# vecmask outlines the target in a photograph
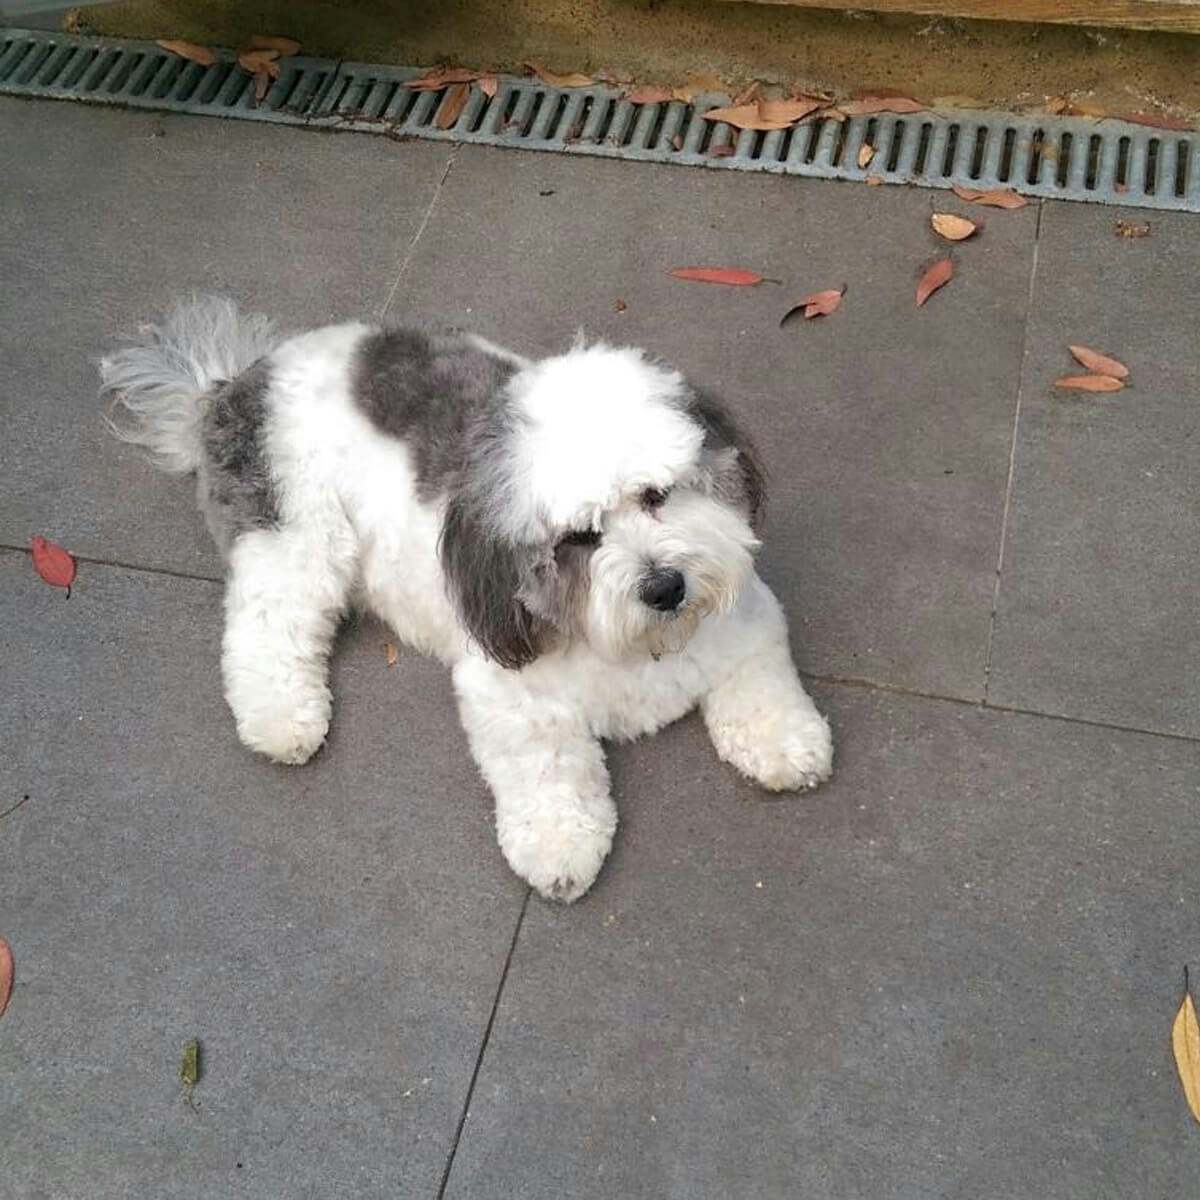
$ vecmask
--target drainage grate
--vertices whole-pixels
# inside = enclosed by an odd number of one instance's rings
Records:
[[[392,136],[523,147],[545,151],[824,178],[863,180],[872,175],[886,182],[933,187],[1012,188],[1029,196],[1092,201],[1133,207],[1200,211],[1200,175],[1197,134],[1168,132],[1111,119],[1018,116],[963,110],[850,118],[842,122],[815,118],[783,131],[743,131],[700,119],[698,112],[729,99],[720,93],[700,98],[700,107],[678,102],[632,104],[618,91],[604,86],[563,90],[530,80],[503,78],[493,98],[474,87],[464,108],[444,130],[437,122],[447,94],[411,91],[406,85],[416,70],[297,57],[281,60],[281,73],[261,105],[255,106],[251,79],[226,51],[215,66],[204,68],[147,43],[12,29],[0,33],[0,93],[80,100],[137,107],[376,132]],[[863,145],[874,148],[866,167],[858,166]]]

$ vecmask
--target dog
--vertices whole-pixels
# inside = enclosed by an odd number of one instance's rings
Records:
[[[222,665],[223,688],[243,744],[279,763],[302,764],[322,746],[332,717],[327,660],[340,620],[353,606],[379,616],[401,641],[448,664],[471,752],[494,797],[498,843],[513,871],[546,898],[570,903],[589,890],[609,852],[618,822],[601,742],[651,733],[699,706],[718,756],[771,791],[810,789],[832,773],[831,732],[797,677],[781,606],[754,570],[765,475],[751,443],[719,401],[641,350],[579,340],[565,353],[533,361],[465,331],[348,322],[284,338],[263,317],[244,315],[226,298],[188,300],[101,361],[102,396],[113,433],[144,448],[167,473],[196,475],[200,510],[227,563]]]

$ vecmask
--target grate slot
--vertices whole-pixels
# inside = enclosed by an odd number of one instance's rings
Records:
[[[14,77],[17,83],[26,84],[30,82],[51,54],[53,47],[49,46],[33,46],[28,54],[24,56],[19,68],[15,73]]]
[[[65,45],[56,47],[54,51],[47,59],[36,80],[37,85],[41,87],[48,87],[53,86],[76,51],[74,47]]]
[[[981,176],[987,147],[989,131],[985,126],[977,126],[968,169],[969,176],[972,181],[978,181]]]
[[[567,93],[560,93],[556,96],[548,96],[541,106],[541,110],[531,130],[531,137],[540,140],[549,140],[559,129],[568,101]]]
[[[9,43],[8,49],[0,59],[0,80],[7,80],[13,78],[25,57],[31,52],[36,43],[28,40],[20,40]]]
[[[107,91],[114,94],[124,89],[133,74],[144,61],[145,56],[139,52],[132,54],[121,54],[116,69],[109,75],[105,85]]]
[[[1174,140],[1170,143],[1172,150],[1169,166],[1174,186],[1174,193],[1177,198],[1187,197],[1188,191],[1188,179],[1191,160],[1188,143],[1182,140]]]
[[[1146,152],[1146,162],[1143,179],[1144,190],[1148,196],[1156,194],[1159,184],[1159,169],[1161,157],[1161,140],[1157,138],[1150,138],[1147,143]]]
[[[666,105],[664,119],[660,135],[659,146],[673,153],[681,151],[688,127],[690,108],[678,102],[673,101]],[[678,138],[678,150],[675,142]]]
[[[91,92],[97,90],[112,69],[116,66],[120,56],[120,51],[112,50],[106,53],[99,54],[80,82],[79,87],[86,92]]]

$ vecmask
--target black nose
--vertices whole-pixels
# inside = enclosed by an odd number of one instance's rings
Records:
[[[650,607],[661,612],[671,612],[678,608],[684,599],[686,591],[684,576],[677,569],[660,567],[652,569],[640,580],[639,591],[641,600]]]

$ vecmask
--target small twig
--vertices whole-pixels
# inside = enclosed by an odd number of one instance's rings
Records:
[[[24,794],[20,800],[7,809],[0,813],[0,819],[3,819],[24,805],[30,798],[29,794]]]

